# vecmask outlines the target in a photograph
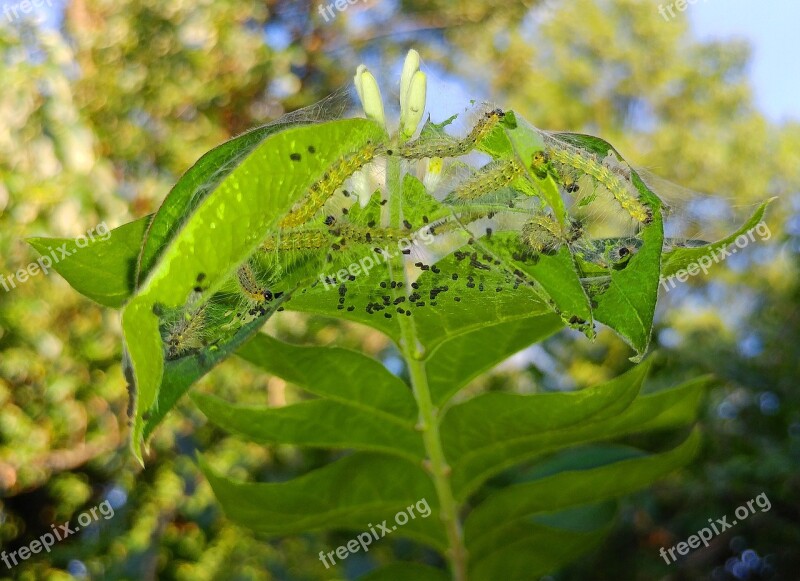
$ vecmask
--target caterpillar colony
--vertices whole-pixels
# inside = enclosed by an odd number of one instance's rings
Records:
[[[347,180],[382,154],[408,160],[430,159],[429,167],[441,169],[442,159],[464,156],[474,150],[506,116],[501,109],[493,109],[482,114],[464,138],[428,135],[395,147],[370,142],[357,151],[337,159],[279,222],[277,233],[265,239],[255,254],[237,269],[224,285],[234,297],[232,310],[237,321],[269,314],[292,293],[283,275],[299,264],[294,288],[304,294],[318,283],[311,284],[320,271],[321,256],[341,265],[349,256],[358,257],[370,252],[381,254],[380,246],[407,238],[424,225],[404,221],[403,228],[376,226],[374,219],[365,224],[349,218],[346,207],[341,216],[323,215],[323,208],[344,186]],[[539,208],[515,207],[514,199],[498,202],[489,195],[502,190],[514,192],[515,183],[528,174],[522,162],[515,157],[492,161],[454,186],[440,204],[450,208],[451,217],[429,222],[425,216],[422,221],[430,234],[443,234],[470,223],[482,225],[483,230],[469,237],[473,250],[452,252],[455,262],[469,265],[468,274],[444,271],[425,257],[413,262],[413,267],[428,274],[427,279],[400,279],[380,283],[379,288],[360,291],[360,298],[353,300],[347,290],[355,275],[339,282],[338,309],[350,311],[361,308],[370,315],[382,313],[384,317],[409,316],[416,309],[435,306],[447,296],[460,303],[466,293],[501,292],[507,288],[536,287],[536,282],[517,269],[505,267],[493,254],[474,243],[482,234],[489,238],[498,223],[497,215],[516,212],[522,219],[512,222],[521,244],[533,255],[554,251],[564,244],[574,243],[583,234],[579,222],[572,222],[565,228]],[[628,167],[611,153],[604,159],[545,134],[545,148],[530,159],[530,169],[538,179],[553,174],[568,193],[576,193],[587,176],[608,190],[622,209],[639,223],[648,224],[653,216],[639,198]],[[208,327],[221,317],[210,312],[213,300],[199,308],[191,301],[163,326],[165,357],[173,360],[203,349],[210,339]],[[271,259],[276,266],[274,272],[265,272],[263,264]],[[636,251],[621,246],[617,259]],[[390,291],[402,288],[404,293],[393,297]],[[532,196],[523,193],[519,198],[528,202]],[[275,285],[280,285],[283,292],[276,292]]]

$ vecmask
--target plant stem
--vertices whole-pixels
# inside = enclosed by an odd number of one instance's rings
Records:
[[[427,457],[425,466],[431,475],[439,502],[440,514],[446,533],[449,547],[446,557],[450,565],[453,581],[467,581],[467,552],[464,544],[457,503],[453,494],[450,477],[451,469],[446,460],[440,435],[438,409],[434,406],[431,396],[424,361],[424,351],[418,343],[413,314],[411,317],[401,316],[397,317],[401,335],[401,350],[408,367],[412,390],[418,407],[419,417],[418,428],[421,432]],[[402,219],[402,175],[399,158],[389,158],[387,170],[387,186],[389,198],[388,215],[384,217],[384,221],[398,228]],[[403,265],[401,256],[399,265],[390,262],[389,269],[392,279],[395,268],[399,268],[405,283],[404,288],[410,288]],[[395,290],[394,294],[401,294],[404,290]]]
[[[413,344],[414,337],[403,332],[403,351],[409,370],[412,388],[419,410],[419,423],[429,463],[428,468],[432,476],[439,501],[441,517],[446,531],[449,547],[447,558],[450,563],[453,581],[467,581],[467,555],[458,514],[458,505],[452,492],[450,476],[451,471],[444,454],[439,430],[438,409],[434,407],[430,394],[424,362],[414,357]],[[401,327],[409,327],[410,325],[401,323]],[[400,317],[402,322],[407,317]]]

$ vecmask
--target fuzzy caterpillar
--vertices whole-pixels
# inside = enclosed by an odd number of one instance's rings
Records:
[[[394,228],[378,228],[361,226],[353,224],[345,224],[324,229],[320,228],[285,232],[278,237],[269,237],[262,243],[261,250],[265,252],[284,252],[308,250],[317,250],[329,247],[334,244],[345,245],[349,242],[357,244],[365,244],[396,241],[411,236],[411,231]]]
[[[203,348],[206,344],[205,328],[206,324],[206,306],[202,305],[199,309],[181,314],[178,319],[168,324],[164,340],[166,348],[166,359],[170,360],[179,358],[188,353]]]
[[[294,231],[281,234],[279,237],[269,237],[262,243],[261,250],[265,252],[286,252],[300,250],[311,250],[324,248],[332,242],[331,236],[329,230],[318,229],[316,230]]]
[[[260,307],[276,298],[273,293],[259,282],[252,268],[249,263],[245,263],[236,271],[236,279],[240,290],[246,299],[256,307]]]
[[[394,242],[411,236],[411,231],[397,228],[372,228],[360,226],[352,224],[345,224],[331,229],[331,233],[341,238],[344,243],[350,242],[358,244],[369,244],[375,242]]]
[[[296,227],[307,222],[312,218],[343,184],[353,174],[375,158],[382,151],[382,146],[369,142],[366,146],[354,153],[342,157],[329,168],[320,179],[313,183],[302,199],[296,203],[289,213],[280,220],[279,227],[284,228]]]
[[[476,200],[491,192],[501,189],[523,175],[525,171],[521,164],[515,159],[509,159],[490,163],[454,189],[446,198],[445,202],[467,202]]]
[[[465,138],[446,140],[418,138],[401,146],[397,151],[397,155],[405,159],[418,159],[436,157],[441,158],[462,156],[472,151],[480,141],[484,139],[506,115],[501,109],[494,109],[485,113],[473,127]]]
[[[553,251],[559,248],[563,242],[562,230],[559,224],[549,216],[543,215],[533,217],[524,224],[521,233],[521,240],[528,247],[532,253],[537,254]]]
[[[541,176],[547,163],[552,160],[557,163],[587,175],[594,179],[608,190],[623,209],[634,219],[643,224],[649,224],[652,220],[652,212],[638,198],[638,192],[629,180],[630,172],[614,158],[613,163],[608,156],[600,164],[594,155],[559,143],[552,139],[547,139],[548,147],[547,152],[537,152],[532,158],[532,169],[537,176]],[[574,177],[567,175],[564,179],[564,188],[571,193],[577,191],[578,186]]]
[[[567,231],[553,218],[545,214],[539,214],[533,216],[523,225],[520,238],[527,248],[534,254],[548,253],[558,250],[563,244],[576,242],[583,234],[580,222],[573,222]]]
[[[273,292],[259,281],[249,262],[238,268],[229,280],[235,289],[233,293],[234,303],[230,303],[230,298],[225,298],[227,291],[213,297],[200,306],[196,305],[202,292],[201,283],[205,275],[198,275],[198,285],[184,307],[176,313],[169,314],[162,321],[162,338],[164,345],[166,360],[175,360],[213,345],[209,332],[210,328],[217,327],[220,333],[246,320],[247,316],[260,316],[266,314],[268,310],[267,304],[283,296],[283,292]],[[163,307],[154,307],[154,314],[163,317]],[[227,318],[228,322],[220,327]]]

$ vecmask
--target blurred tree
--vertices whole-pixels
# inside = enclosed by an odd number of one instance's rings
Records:
[[[373,1],[352,5],[326,22],[311,2],[161,2],[157,0],[72,0],[57,33],[19,22],[0,24],[0,273],[12,273],[36,258],[20,239],[39,234],[76,236],[105,221],[112,227],[153,211],[178,176],[208,149],[245,129],[315,101],[348,81],[357,63],[375,59],[390,68],[412,43],[429,62],[455,74],[476,97],[489,97],[543,127],[596,133],[616,144],[628,159],[697,190],[720,193],[733,206],[780,195],[769,222],[774,237],[664,297],[670,308],[657,333],[663,347],[656,382],[713,370],[723,381],[709,399],[707,456],[676,478],[628,502],[626,517],[606,545],[558,578],[653,579],[726,578],[789,578],[798,567],[798,394],[797,312],[800,239],[800,126],[773,127],[754,109],[745,73],[750,49],[740,43],[696,43],[680,18],[665,23],[654,5],[636,0],[570,0],[559,3],[458,1]],[[165,423],[154,440],[146,471],[137,471],[126,448],[126,395],[119,366],[119,327],[115,317],[71,292],[58,276],[39,276],[0,295],[0,541],[10,551],[107,498],[116,506],[116,516],[59,545],[49,554],[5,574],[27,579],[68,577],[194,579],[334,579],[345,574],[319,565],[316,554],[338,543],[308,536],[265,544],[224,522],[191,456],[201,449],[218,469],[244,479],[279,479],[324,462],[327,458],[286,448],[266,450],[229,439],[212,428],[187,403]],[[628,366],[628,349],[603,332],[594,345],[564,333],[473,389],[584,387],[616,374]],[[709,518],[721,516],[763,491],[774,505],[683,563],[666,567],[657,549],[688,537]],[[269,324],[285,339],[357,346],[380,357],[392,356],[385,339],[360,328],[290,315]],[[229,361],[204,382],[202,388],[239,401],[280,403],[300,396],[291,387]],[[743,574],[747,548],[763,559]],[[371,557],[388,560],[394,548],[386,542]],[[350,560],[350,578],[369,565]]]

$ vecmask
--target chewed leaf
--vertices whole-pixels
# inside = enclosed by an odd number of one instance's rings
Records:
[[[225,341],[220,341],[176,359],[165,361],[163,375],[157,391],[157,398],[150,408],[142,411],[142,438],[147,440],[167,414],[194,383],[231,355],[260,329],[268,318],[284,301],[279,299],[272,306],[271,311],[248,322],[231,334],[225,333],[225,330],[213,327],[208,330],[210,334],[217,333],[226,337]]]
[[[603,159],[602,164],[615,179],[620,182],[619,191],[613,194],[622,211],[629,212],[642,223],[635,239],[635,245],[626,247],[624,261],[618,256],[606,265],[606,274],[602,276],[593,275],[587,282],[588,291],[598,306],[594,309],[594,318],[615,330],[636,352],[635,360],[640,360],[646,352],[650,340],[657,296],[664,239],[660,200],[624,161],[609,143],[597,137],[575,134],[554,134],[560,139],[568,143],[576,150],[580,148],[585,152],[586,164],[592,155],[594,160]],[[624,206],[633,200],[645,208],[645,215],[634,216],[637,212],[632,205]],[[581,258],[589,257],[585,253]]]
[[[145,242],[141,249],[137,269],[137,285],[142,283],[164,249],[194,210],[249,155],[269,136],[292,127],[317,123],[340,118],[349,102],[348,90],[340,90],[318,103],[291,113],[267,125],[253,129],[218,146],[205,154],[185,173],[168,194],[148,230]]]
[[[156,400],[162,376],[164,356],[157,312],[162,309],[180,309],[198,289],[205,301],[220,289],[240,265],[248,259],[277,223],[308,190],[334,161],[372,141],[384,140],[384,130],[373,122],[361,119],[351,119],[310,126],[295,127],[269,136],[220,183],[212,196],[207,196],[185,221],[183,226],[174,236],[136,295],[123,311],[123,329],[126,347],[137,391],[136,413],[134,419],[134,448],[138,454],[142,436],[142,413],[150,408]]]

